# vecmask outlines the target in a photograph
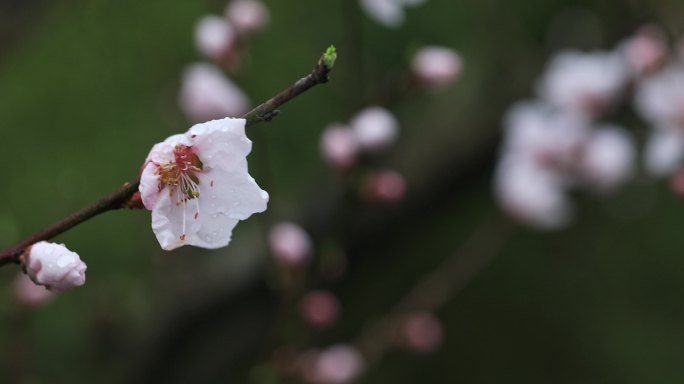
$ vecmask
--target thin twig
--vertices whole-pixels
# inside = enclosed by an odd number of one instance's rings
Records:
[[[20,257],[26,248],[37,242],[50,239],[98,215],[108,211],[124,208],[138,208],[139,206],[132,201],[135,197],[140,181],[139,177],[134,180],[126,183],[121,187],[93,204],[77,211],[57,222],[0,251],[0,266],[12,263],[19,263]],[[280,112],[276,109],[314,86],[328,82],[329,73],[333,67],[336,59],[336,50],[331,45],[321,57],[312,72],[243,116],[246,121],[246,126],[251,126],[262,122],[269,121]]]

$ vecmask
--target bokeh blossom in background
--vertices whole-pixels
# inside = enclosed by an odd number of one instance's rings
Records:
[[[679,362],[684,313],[678,309],[684,290],[684,236],[684,50],[684,2],[540,1],[482,3],[416,0],[281,2],[270,0],[214,0],[202,3],[174,0],[71,2],[57,0],[0,4],[0,108],[6,186],[0,190],[0,281],[0,383],[62,382],[319,384],[406,383],[678,383],[684,378]],[[118,204],[45,243],[60,218],[78,217],[114,195]]]

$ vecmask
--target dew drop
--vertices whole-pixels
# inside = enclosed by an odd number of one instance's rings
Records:
[[[241,203],[238,201],[234,202],[232,205],[234,206],[232,207],[236,207],[240,206]]]
[[[50,247],[46,249],[45,249],[44,253],[47,255],[51,255],[53,253],[53,249]]]
[[[206,235],[205,237],[205,241],[209,242],[213,242],[213,237],[209,235]]]
[[[270,197],[269,196],[268,192],[267,192],[263,190],[261,190],[260,193],[260,197],[265,200],[266,200]]]

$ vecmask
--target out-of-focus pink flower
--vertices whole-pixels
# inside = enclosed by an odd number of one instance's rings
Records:
[[[546,169],[530,159],[509,155],[501,158],[495,175],[495,189],[496,195],[503,207],[514,217],[528,224],[541,229],[557,229],[563,227],[570,221],[572,214],[572,209],[564,191],[564,180],[562,176],[552,170]]]
[[[416,6],[423,4],[426,0],[360,0],[360,5],[367,15],[383,26],[390,28],[398,28],[404,23],[405,17],[405,7]]]
[[[213,65],[202,63],[191,65],[184,73],[179,98],[179,104],[186,115],[194,122],[199,122],[227,117],[238,117],[249,111],[250,101],[240,88],[224,75],[222,71]]]
[[[505,128],[504,150],[519,157],[530,157],[541,166],[548,168],[566,168],[574,163],[578,148],[585,139],[589,131],[589,126],[586,120],[574,114],[565,112],[542,102],[519,102],[513,106],[507,114],[504,122]]]
[[[313,247],[311,239],[307,232],[299,226],[293,223],[287,222],[276,224],[269,232],[269,245],[274,258],[279,262],[286,266],[298,266],[307,262],[311,256]]]
[[[221,17],[212,15],[208,15],[201,18],[198,22],[195,28],[195,43],[200,53],[209,58],[216,61],[221,61],[224,56],[234,47],[236,40],[236,33],[234,29],[228,21]]]
[[[635,106],[642,118],[655,125],[667,125],[684,129],[684,65],[678,63],[671,65],[659,72],[647,78],[640,82],[637,88],[635,98]]]
[[[250,35],[262,31],[268,23],[269,19],[269,10],[260,0],[233,0],[228,5],[225,12],[226,18],[230,21],[237,32],[242,35]]]
[[[25,306],[34,308],[39,307],[53,300],[55,296],[55,293],[50,291],[43,286],[36,285],[26,274],[20,273],[15,279],[13,285],[13,292],[15,297]]]
[[[542,98],[554,105],[569,112],[588,117],[594,117],[602,115],[612,107],[627,83],[629,78],[628,66],[622,56],[618,54],[604,52],[584,53],[573,51],[565,51],[554,57],[538,86],[538,90]]]
[[[447,86],[454,82],[461,74],[463,67],[461,56],[455,51],[447,47],[428,46],[420,49],[414,56],[412,62],[412,68],[415,75],[427,86],[433,88],[442,88]]]
[[[569,180],[568,170],[576,163],[579,149],[587,137],[589,130],[585,120],[542,103],[524,102],[513,106],[507,115],[505,121],[505,136],[502,153],[495,175],[495,193],[502,206],[514,217],[526,223],[541,229],[557,229],[567,224],[571,218],[572,210],[564,190]]]
[[[353,130],[356,140],[364,150],[373,151],[381,150],[387,147],[396,141],[398,134],[399,124],[395,116],[384,108],[373,106],[365,109],[361,111],[352,118],[350,125]]]
[[[601,191],[609,191],[622,184],[632,175],[635,156],[634,142],[624,129],[612,126],[604,126],[594,130],[582,146],[579,162],[579,172],[584,181]]]
[[[355,382],[361,375],[366,367],[362,356],[356,349],[348,345],[339,344],[330,347],[320,352],[312,354],[309,358],[308,366],[305,374],[307,379],[310,383],[321,384],[349,384]]]
[[[657,27],[649,25],[639,29],[636,34],[620,44],[619,49],[623,54],[633,73],[639,76],[655,71],[665,63],[668,53],[668,49],[663,32]]]
[[[393,28],[397,28],[403,24],[405,17],[403,8],[397,0],[360,0],[360,5],[367,15],[385,27]]]
[[[42,241],[32,245],[27,257],[24,262],[27,274],[35,284],[42,285],[54,292],[63,292],[84,284],[85,282],[85,272],[87,267],[77,254],[69,250],[62,244],[58,244]]]
[[[334,123],[325,128],[322,134],[320,144],[321,153],[324,159],[331,165],[337,168],[345,169],[355,165],[358,160],[360,146],[352,130],[348,127],[338,123]]]
[[[162,248],[169,251],[186,244],[211,249],[227,246],[231,238],[232,230],[240,220],[244,220],[255,213],[265,211],[269,195],[260,188],[249,174],[246,157],[251,150],[252,143],[245,135],[245,120],[227,118],[194,125],[187,133],[174,135],[153,147],[147,158],[142,172],[139,190],[144,206],[152,212],[152,228]]]
[[[323,290],[308,292],[301,300],[299,306],[301,316],[307,323],[316,328],[322,329],[330,327],[338,318],[340,310],[340,306],[336,297],[331,293]]]
[[[653,130],[647,142],[644,156],[645,168],[651,175],[658,176],[667,176],[679,168],[684,157],[684,133],[675,127],[667,126],[656,126]]]
[[[385,170],[372,173],[365,178],[362,192],[364,197],[368,200],[372,201],[394,203],[403,199],[406,189],[406,183],[404,177],[398,172],[390,170]]]
[[[402,344],[407,348],[420,353],[427,353],[432,352],[441,346],[444,338],[443,328],[441,322],[433,314],[426,312],[419,312],[407,315],[400,320],[399,325],[400,336]]]

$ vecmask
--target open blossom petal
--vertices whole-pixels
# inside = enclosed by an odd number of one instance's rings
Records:
[[[605,126],[595,130],[584,144],[579,164],[581,176],[599,191],[609,191],[626,181],[632,173],[635,154],[634,145],[631,138],[624,129],[614,126]]]
[[[671,174],[679,167],[684,156],[684,135],[679,130],[665,126],[654,129],[647,143],[645,151],[645,166],[647,171],[654,176],[665,176]]]
[[[230,242],[232,230],[240,220],[245,220],[254,213],[265,211],[269,195],[260,188],[249,174],[246,157],[251,150],[251,142],[244,133],[245,120],[225,118],[193,126],[187,133],[173,136],[154,146],[147,159],[141,177],[140,189],[143,205],[152,211],[152,227],[162,248],[168,251],[187,244],[211,249],[225,246]]]
[[[684,65],[680,64],[674,64],[640,82],[635,95],[635,106],[640,115],[646,120],[654,124],[661,124],[677,125],[682,129],[684,126]]]
[[[27,274],[36,284],[44,286],[50,290],[56,292],[62,292],[84,284],[85,282],[85,272],[87,268],[86,264],[82,262],[79,255],[69,250],[62,244],[50,243],[43,241],[32,245],[25,263]]]
[[[559,54],[552,60],[547,71],[542,78],[539,84],[539,92],[543,98],[553,104],[570,112],[589,117],[594,117],[603,113],[612,106],[629,79],[629,72],[627,64],[620,55],[604,52],[586,53],[567,51]]]

